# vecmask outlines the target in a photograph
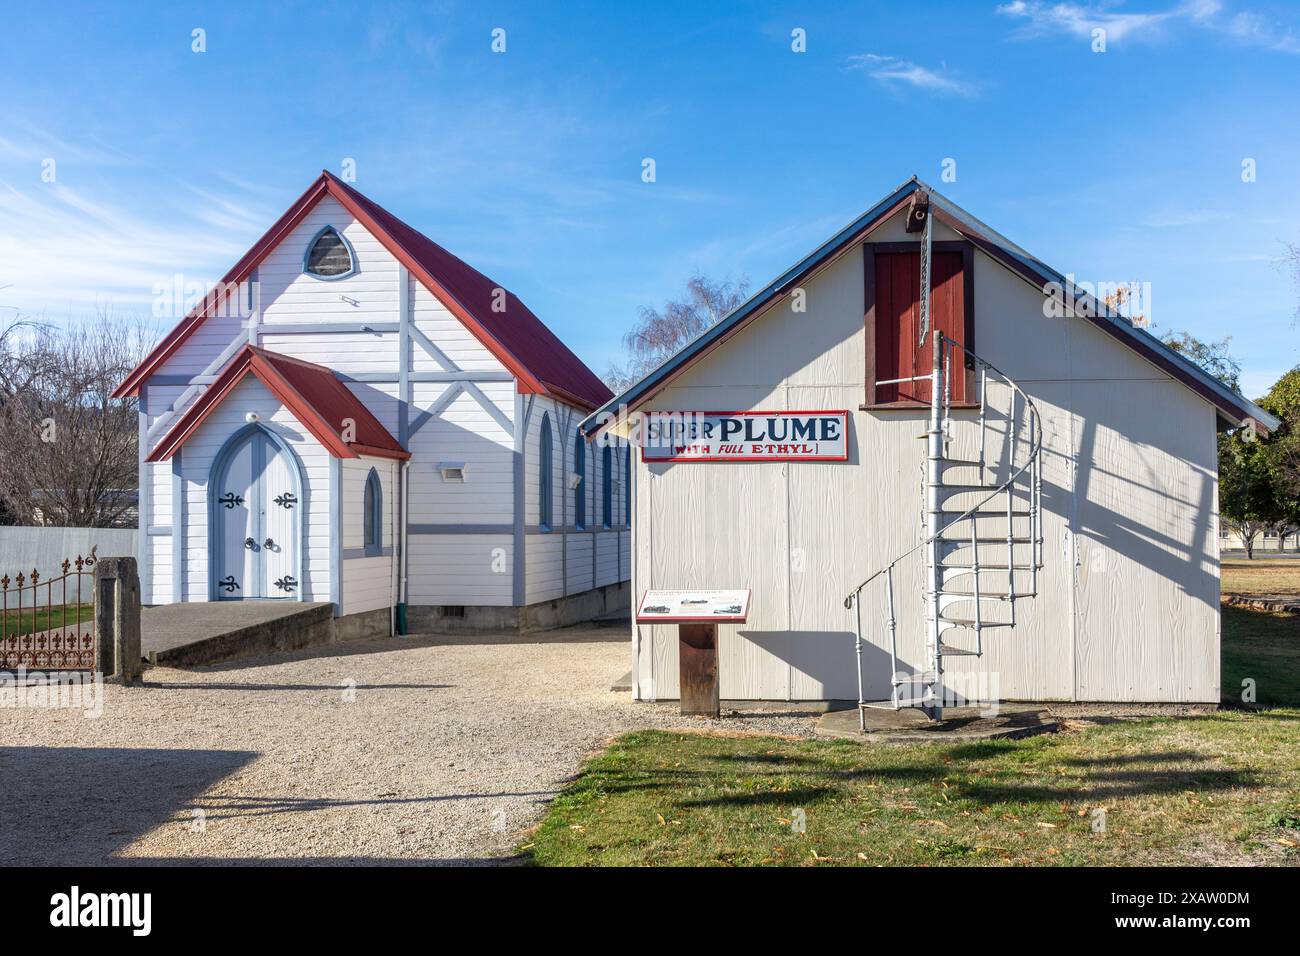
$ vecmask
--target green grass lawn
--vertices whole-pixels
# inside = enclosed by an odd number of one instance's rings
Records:
[[[1045,865],[1300,864],[1300,708],[1100,722],[1068,722],[1063,732],[1017,741],[903,746],[645,731],[624,735],[591,761],[555,801],[542,822],[519,849],[526,860],[538,865]],[[1257,679],[1260,703],[1300,705],[1300,660],[1296,617],[1224,607],[1224,689],[1231,693],[1245,675]],[[1104,812],[1104,832],[1093,832],[1100,811]]]
[[[84,624],[93,621],[94,612],[92,604],[81,605],[57,605],[51,608],[39,607],[35,609],[25,608],[20,612],[11,606],[3,616],[0,632],[7,636],[22,635],[67,626],[75,626],[79,621]]]
[[[799,741],[643,731],[625,735],[592,761],[558,799],[522,851],[540,865],[815,865],[1196,864],[1220,862],[1300,862],[1300,771],[1300,710],[1261,713],[1229,712],[1191,718],[1152,718],[1015,741],[954,745],[874,745],[843,741]],[[1092,831],[1098,808],[1105,812],[1105,832]]]
[[[1221,587],[1223,592],[1253,595],[1268,594],[1278,594],[1291,595],[1300,594],[1300,557],[1281,558],[1257,551],[1254,559],[1247,560],[1243,557],[1223,558],[1221,562]]]
[[[1255,682],[1256,703],[1267,706],[1300,705],[1300,615],[1260,611],[1226,604],[1221,607],[1222,623],[1221,684],[1224,697],[1239,700],[1242,692],[1243,680],[1249,678]]]

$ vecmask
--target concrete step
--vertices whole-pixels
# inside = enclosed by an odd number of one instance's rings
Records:
[[[283,600],[248,600],[179,603],[143,608],[141,618],[141,648],[144,658],[153,665],[178,667],[197,666],[328,644],[335,640],[333,606],[330,602],[302,602]]]

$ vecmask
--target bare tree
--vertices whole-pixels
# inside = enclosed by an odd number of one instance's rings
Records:
[[[619,392],[657,367],[691,341],[723,318],[748,298],[748,281],[744,277],[734,283],[730,281],[716,282],[697,272],[687,282],[685,296],[666,302],[662,309],[642,306],[638,321],[624,337],[623,342],[629,356],[624,366],[611,365],[604,379],[613,391]]]
[[[73,328],[18,320],[0,332],[0,498],[10,523],[103,528],[124,522],[135,505],[138,476],[136,402],[111,400],[111,392],[136,365],[150,342],[142,322],[101,310],[94,321]]]

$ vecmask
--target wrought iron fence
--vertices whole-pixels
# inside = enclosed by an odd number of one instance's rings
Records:
[[[29,574],[19,573],[12,579],[6,574],[0,578],[0,670],[29,669],[62,670],[94,669],[96,637],[93,577],[97,551],[93,546],[89,555],[63,560],[60,575],[43,580],[35,568]]]

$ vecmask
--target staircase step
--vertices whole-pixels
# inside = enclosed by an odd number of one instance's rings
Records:
[[[970,513],[967,517],[1007,517],[1008,512],[1004,509],[978,510]],[[938,512],[941,516],[948,515],[955,517],[967,515],[967,510],[942,509]],[[1012,517],[1029,517],[1032,512],[1025,510],[1013,509],[1010,513]]]
[[[891,683],[895,686],[914,683],[933,683],[935,678],[934,672],[922,672],[900,677],[895,677],[891,679]]]
[[[969,467],[983,467],[985,463],[975,460],[949,458],[945,458],[941,460],[941,465],[947,465]]]
[[[1034,566],[1027,564],[1017,564],[1010,566],[1004,563],[985,564],[981,563],[977,569],[981,571],[990,570],[998,570],[1002,571],[1013,570],[1032,570]],[[943,565],[940,570],[958,570],[973,573],[977,570],[972,566],[966,565]],[[1041,569],[1043,565],[1037,565]]]
[[[940,651],[942,655],[951,656],[970,656],[977,657],[982,656],[981,652],[976,650],[970,649],[951,647],[940,645]]]
[[[984,492],[1001,492],[1007,490],[1002,484],[941,484],[936,487],[939,492],[967,493]],[[1024,490],[1019,488],[1013,490]]]
[[[911,707],[920,707],[933,706],[936,700],[932,697],[925,697],[921,698],[916,698],[904,699],[897,701],[892,705],[893,709],[899,709]]]
[[[948,618],[941,615],[939,621],[965,627],[974,627],[976,623],[975,618]],[[986,621],[982,619],[979,622],[981,629],[988,628],[1014,627],[1015,625],[1010,622],[994,621]]]
[[[976,537],[975,544],[1008,544],[1008,539],[1004,536],[992,536],[990,537]],[[949,538],[941,539],[945,544],[964,545],[972,544],[968,535],[966,538]],[[1011,544],[1034,544],[1034,539],[1027,537],[1017,537],[1010,538]],[[940,529],[940,534],[948,530],[950,526]]]
[[[986,590],[982,590],[977,596],[973,591],[962,591],[942,590],[937,593],[941,596],[951,596],[961,598],[987,600],[1006,601],[1018,599],[1027,599],[1037,596],[1032,593],[1015,593],[1009,596],[1004,593],[990,593]]]

